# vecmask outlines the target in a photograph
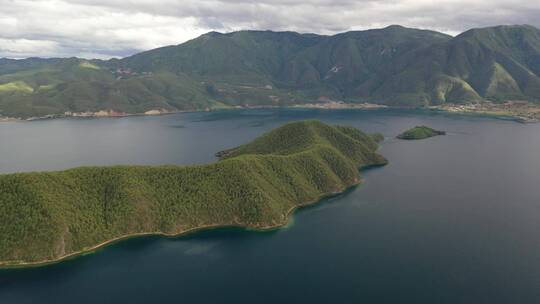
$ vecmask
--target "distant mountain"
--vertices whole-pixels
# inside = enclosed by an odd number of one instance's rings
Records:
[[[348,32],[332,36],[264,31],[244,31],[225,34],[212,32],[182,44],[155,49],[125,58],[105,61],[72,58],[60,59],[46,59],[32,58],[22,60],[0,59],[0,115],[26,117],[56,113],[107,110],[139,113],[153,109],[174,110],[193,110],[240,105],[283,105],[298,104],[320,100],[340,100],[350,102],[368,102],[399,106],[421,106],[448,102],[457,103],[478,102],[485,99],[497,102],[512,99],[540,102],[540,30],[532,26],[522,25],[473,29],[454,37],[437,32],[393,26],[382,29]]]
[[[383,29],[343,33],[333,36],[324,36],[286,32],[275,32],[245,31],[226,34],[210,33],[183,44],[148,51],[115,62],[116,66],[133,69],[139,72],[148,71],[159,73],[164,71],[175,74],[185,74],[206,84],[212,98],[231,104],[286,104],[312,101],[324,96],[333,99],[360,101],[355,91],[362,84],[391,64],[396,59],[408,53],[434,44],[448,41],[452,37],[436,32],[404,28],[400,26],[391,26]]]
[[[470,30],[450,40],[417,50],[399,58],[392,65],[392,69],[377,75],[360,87],[356,96],[381,100],[386,103],[398,105],[437,104],[448,102],[456,103],[486,99],[494,101],[501,101],[509,99],[520,99],[538,102],[540,98],[540,30],[531,26],[499,26],[497,27]]]

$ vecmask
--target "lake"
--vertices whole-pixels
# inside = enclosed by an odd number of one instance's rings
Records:
[[[276,110],[261,109],[110,119],[70,119],[0,124],[0,172],[55,170],[87,165],[138,164],[197,164],[215,161],[214,153],[249,141],[264,132],[290,121],[312,119],[356,127],[368,132],[382,132],[386,137],[380,151],[390,162],[389,166],[363,171],[364,183],[348,192],[297,212],[286,228],[264,233],[230,229],[213,230],[176,238],[147,237],[123,241],[82,257],[39,268],[0,270],[0,303],[299,303],[540,303],[540,124],[524,124],[488,118],[387,110],[362,111],[352,110],[327,111],[294,109]],[[403,130],[422,123],[449,134],[420,141],[404,141],[393,138]]]

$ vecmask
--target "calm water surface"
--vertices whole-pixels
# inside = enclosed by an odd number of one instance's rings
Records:
[[[376,303],[540,303],[540,124],[525,125],[493,119],[384,111],[253,110],[116,119],[61,120],[0,124],[0,172],[54,170],[86,165],[133,164],[194,164],[214,161],[214,152],[247,142],[264,132],[289,121],[312,118],[357,127],[368,132],[381,132],[387,137],[380,152],[390,160],[389,166],[364,172],[365,184],[342,195],[296,213],[290,227],[272,232],[258,233],[235,230],[210,231],[174,239],[154,237],[124,241],[89,255],[52,266],[30,269],[0,270],[0,303]],[[401,131],[421,123],[447,131],[448,135],[415,142],[400,141],[392,138]]]

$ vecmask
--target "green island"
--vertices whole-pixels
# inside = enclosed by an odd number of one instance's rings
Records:
[[[18,267],[51,263],[91,251],[117,240],[143,235],[175,236],[196,230],[214,227],[239,227],[261,230],[275,228],[286,224],[291,213],[297,208],[317,202],[324,197],[341,192],[361,182],[359,168],[386,164],[387,160],[376,151],[382,135],[368,135],[354,128],[328,125],[317,121],[301,121],[287,124],[261,136],[250,143],[220,153],[220,160],[212,164],[192,166],[135,166],[83,167],[63,171],[5,174],[0,176],[0,267]]]
[[[407,140],[418,140],[436,136],[440,135],[444,135],[447,133],[444,131],[439,131],[426,126],[417,126],[415,127],[410,129],[398,135],[397,138]]]

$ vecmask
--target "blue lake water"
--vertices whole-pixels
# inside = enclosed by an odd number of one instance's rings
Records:
[[[0,124],[0,172],[54,170],[86,165],[133,164],[195,164],[215,161],[214,153],[249,141],[264,132],[292,120],[311,119],[357,127],[367,132],[382,132],[386,137],[380,152],[391,162],[388,166],[363,172],[364,184],[342,195],[297,212],[287,228],[271,232],[260,233],[231,229],[214,230],[172,239],[153,237],[123,241],[88,255],[61,263],[40,268],[0,270],[0,303],[325,303],[540,303],[540,124],[524,124],[487,118],[424,114],[416,112],[391,111],[247,110],[114,119],[72,119]],[[420,141],[401,141],[393,138],[403,130],[421,124],[447,131],[448,135]]]

